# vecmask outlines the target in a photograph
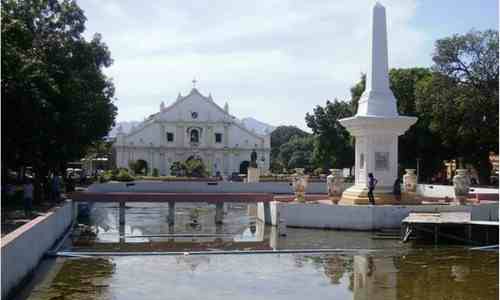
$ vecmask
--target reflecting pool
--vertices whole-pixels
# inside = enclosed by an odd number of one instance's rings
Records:
[[[120,238],[116,207],[103,205],[93,208],[88,225],[93,234],[87,236],[77,231],[64,249],[77,253],[81,251],[104,251],[129,252],[150,250],[167,251],[183,251],[193,249],[301,249],[334,248],[351,249],[342,253],[314,255],[308,254],[247,254],[151,256],[113,256],[70,258],[59,257],[52,262],[35,286],[25,293],[27,299],[390,299],[498,299],[498,252],[473,251],[457,246],[435,246],[414,244],[402,244],[396,240],[374,238],[373,233],[288,228],[286,237],[280,237],[274,229],[255,221],[250,208],[245,205],[234,205],[227,209],[222,226],[215,226],[213,219],[214,208],[195,204],[177,208],[174,229],[166,223],[167,208],[141,204],[127,208],[125,236]],[[197,226],[191,226],[195,218]],[[366,249],[374,250],[367,254]]]

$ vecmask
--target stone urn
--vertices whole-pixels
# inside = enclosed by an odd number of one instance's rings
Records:
[[[307,187],[308,183],[308,180],[309,176],[304,174],[304,169],[302,168],[297,168],[295,169],[296,173],[295,172],[291,177],[292,185],[295,195],[295,201],[303,203],[305,203],[305,191]]]
[[[460,204],[465,204],[466,202],[467,197],[469,193],[470,181],[470,179],[467,173],[467,169],[456,169],[456,174],[453,178],[453,182],[455,195],[455,200]]]
[[[339,201],[342,195],[344,188],[344,179],[342,175],[342,170],[340,169],[330,169],[331,174],[327,176],[326,182],[327,184],[327,191],[328,195],[332,202],[332,203],[337,204]]]
[[[406,173],[403,177],[403,182],[405,190],[405,192],[415,193],[416,192],[417,184],[417,177],[415,173],[416,170],[414,169],[405,169]]]

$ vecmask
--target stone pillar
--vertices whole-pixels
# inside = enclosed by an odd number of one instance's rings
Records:
[[[229,147],[229,127],[228,125],[224,125],[224,127],[223,142],[225,147]]]
[[[222,224],[223,222],[224,208],[224,204],[223,202],[219,202],[217,203],[216,204],[215,221],[216,224]]]
[[[120,201],[119,204],[119,223],[120,225],[124,225],[125,223],[125,203],[124,201]]]
[[[185,129],[183,126],[177,126],[176,128],[176,132],[174,137],[175,141],[176,147],[180,148],[184,147],[184,138],[186,134]]]
[[[247,183],[257,183],[259,182],[260,172],[259,168],[249,167],[248,166],[247,173]]]
[[[168,214],[167,221],[169,225],[171,225],[175,224],[175,202],[173,201],[169,201],[168,204]]]
[[[126,204],[124,201],[120,201],[119,204],[119,243],[125,243],[125,210]]]
[[[467,169],[457,169],[456,174],[453,178],[454,191],[455,195],[455,200],[457,204],[461,204],[461,205],[465,204],[469,193],[470,183],[470,179],[467,173]]]

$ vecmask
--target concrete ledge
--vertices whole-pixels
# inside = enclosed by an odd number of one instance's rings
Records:
[[[277,226],[280,218],[286,220],[287,226],[295,227],[339,229],[348,230],[365,230],[369,231],[374,230],[396,228],[400,228],[401,222],[411,212],[444,212],[448,211],[461,212],[471,212],[471,220],[498,221],[498,203],[475,205],[463,205],[459,206],[445,205],[383,205],[377,206],[355,205],[306,204],[298,203],[288,203],[270,202],[271,221],[272,225]],[[264,216],[265,212],[258,211],[258,217]],[[259,206],[258,210],[263,209],[263,206]]]
[[[1,240],[1,255],[2,259],[1,272],[1,282],[2,286],[1,293],[1,298],[6,299],[9,294],[13,292],[36,267],[44,255],[61,236],[70,225],[73,219],[73,203],[67,200],[63,205],[42,216],[38,217],[5,236]]]
[[[217,182],[217,185],[208,184],[208,182],[200,182],[178,181],[173,182],[143,181],[135,181],[126,183],[122,182],[114,182],[97,184],[93,184],[88,188],[87,192],[150,192],[155,193],[159,192],[180,193],[260,193],[287,194],[293,194],[293,189],[290,182],[263,182],[253,183],[231,182]],[[310,182],[307,188],[306,193],[316,194],[321,193],[326,193],[326,183],[322,182]]]
[[[211,203],[234,202],[240,202],[244,203],[249,202],[267,202],[272,201],[273,197],[271,193],[198,193],[194,192],[188,193],[162,193],[158,192],[154,193],[148,192],[75,192],[71,194],[71,198],[75,201],[109,202],[206,202]]]

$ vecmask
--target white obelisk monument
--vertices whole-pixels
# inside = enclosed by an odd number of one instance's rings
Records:
[[[373,8],[372,23],[372,34],[370,48],[370,66],[366,79],[366,88],[359,101],[357,114],[353,117],[341,119],[340,123],[355,137],[355,185],[343,192],[340,204],[368,204],[368,174],[372,173],[378,181],[374,194],[376,204],[394,204],[395,200],[392,194],[392,186],[398,174],[398,136],[402,135],[412,125],[417,121],[416,117],[399,116],[396,100],[389,86],[387,36],[385,7],[377,2]]]

